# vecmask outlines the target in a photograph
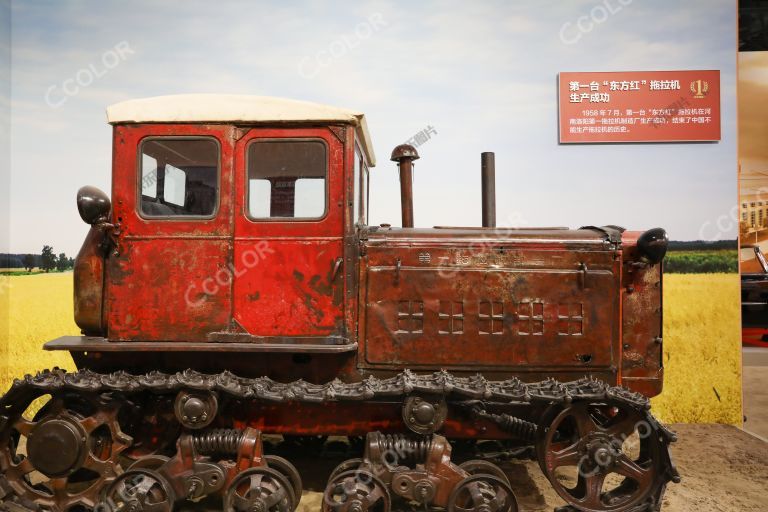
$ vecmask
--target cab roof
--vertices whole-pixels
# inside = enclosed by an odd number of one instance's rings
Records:
[[[140,123],[201,123],[205,122],[230,123],[288,123],[337,122],[350,124],[355,126],[362,149],[370,166],[375,166],[375,157],[364,114],[356,111],[309,102],[289,99],[263,96],[222,94],[182,94],[130,100],[111,105],[107,109],[107,119],[109,124]]]

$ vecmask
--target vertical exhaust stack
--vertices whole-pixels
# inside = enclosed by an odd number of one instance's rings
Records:
[[[413,205],[413,190],[412,186],[413,178],[413,161],[420,158],[415,148],[410,145],[404,144],[395,147],[391,155],[391,160],[398,163],[400,177],[401,199],[402,227],[409,228],[414,226]]]
[[[487,227],[496,228],[496,206],[495,183],[495,153],[491,152],[483,152],[481,155],[481,177],[482,199],[482,227]]]

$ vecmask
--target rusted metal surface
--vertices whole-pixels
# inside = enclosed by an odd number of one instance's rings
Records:
[[[413,161],[419,159],[418,153],[414,147],[406,144],[395,147],[391,156],[391,160],[398,163],[399,174],[401,195],[401,206],[402,228],[409,228],[414,226],[413,203]]]
[[[255,127],[236,142],[235,183],[234,254],[233,319],[248,333],[259,336],[324,336],[344,333],[344,280],[334,269],[340,260],[343,264],[344,208],[344,173],[343,146],[337,137],[327,128],[264,129]],[[281,138],[323,140],[327,146],[328,152],[327,204],[325,217],[316,220],[272,219],[265,221],[250,220],[244,213],[246,194],[245,149],[252,141]],[[250,262],[248,255],[254,251],[260,255],[254,263]]]
[[[595,233],[587,231],[575,235],[569,232],[574,241],[538,238],[535,232],[490,233],[486,242],[472,239],[476,234],[469,230],[442,230],[439,238],[430,232],[422,231],[409,234],[396,232],[372,233],[367,243],[366,308],[367,320],[363,364],[431,368],[444,367],[471,368],[506,367],[507,371],[562,370],[575,367],[580,371],[615,371],[618,337],[619,264],[612,249]],[[569,250],[569,244],[585,243],[581,251]]]
[[[106,312],[109,339],[117,340],[205,341],[208,333],[226,330],[230,324],[232,305],[231,289],[225,278],[228,274],[232,255],[232,234],[231,223],[234,201],[231,194],[221,193],[216,216],[209,219],[144,219],[138,213],[140,178],[138,171],[138,144],[142,138],[153,136],[194,137],[213,137],[220,146],[219,190],[226,191],[232,188],[234,158],[231,141],[234,128],[220,125],[159,125],[123,125],[114,127],[113,176],[113,224],[119,225],[120,231],[115,252],[107,259]],[[216,275],[222,276],[220,285],[216,280]]]
[[[102,461],[121,454],[131,462],[124,470],[106,473],[92,485],[104,486],[107,497],[133,471],[148,471],[171,501],[228,491],[252,467],[271,466],[273,461],[262,453],[258,431],[290,434],[354,434],[381,431],[392,436],[377,435],[381,450],[399,450],[397,469],[377,467],[378,457],[369,449],[363,458],[367,471],[381,479],[387,492],[437,504],[452,500],[462,473],[489,475],[488,466],[477,474],[467,464],[456,468],[451,461],[451,447],[443,436],[407,438],[397,413],[404,398],[415,392],[446,400],[450,413],[441,433],[451,437],[514,439],[515,435],[490,415],[466,416],[460,412],[469,408],[484,411],[486,407],[540,419],[536,432],[548,436],[537,456],[541,465],[549,464],[563,452],[560,440],[578,436],[588,419],[579,416],[577,432],[561,418],[576,409],[593,407],[603,411],[591,420],[594,436],[583,441],[585,450],[606,448],[599,443],[603,437],[624,434],[627,427],[650,429],[650,450],[641,450],[639,455],[624,455],[612,439],[610,445],[629,472],[640,462],[643,468],[627,477],[644,479],[641,491],[630,485],[623,486],[633,503],[657,504],[666,482],[680,480],[669,457],[668,447],[675,437],[648,413],[646,397],[590,379],[565,384],[549,381],[527,385],[516,379],[494,383],[481,378],[456,378],[446,371],[423,377],[406,372],[395,378],[350,384],[335,382],[315,386],[299,381],[281,384],[265,378],[243,379],[230,374],[204,375],[189,371],[174,375],[158,374],[132,375],[122,372],[104,375],[86,371],[70,374],[58,371],[18,380],[8,394],[0,398],[0,406],[12,426],[25,432],[42,426],[18,418],[32,400],[49,393],[66,407],[46,409],[42,425],[49,421],[67,421],[67,408],[76,407],[82,397],[125,397],[121,400],[99,400],[94,414],[78,421],[83,428],[103,433],[103,443],[90,443],[88,450],[103,446]],[[227,429],[177,430],[175,416],[189,411],[173,412],[184,396],[205,396],[207,390],[216,394],[218,406],[207,409],[217,423],[227,425]],[[59,476],[34,486],[20,479],[16,493],[42,493],[34,500],[54,506],[76,502],[82,495],[44,497],[49,482],[59,482]],[[25,472],[36,468],[28,462],[23,469],[14,455],[15,443],[0,443],[0,467],[7,476],[9,466]],[[73,476],[82,463],[79,458],[70,457]],[[157,455],[168,452],[175,446],[176,455],[170,459]],[[119,426],[110,424],[118,413],[124,418]],[[203,476],[213,472],[220,476],[213,482]],[[578,496],[565,496],[567,503],[578,503]],[[556,418],[541,410],[556,407]],[[609,500],[610,496],[593,493],[589,496]],[[553,446],[553,430],[562,430]],[[347,420],[351,404],[356,413]],[[39,468],[48,469],[47,458]],[[426,485],[428,492],[414,492]],[[286,464],[275,464],[275,468],[288,468]],[[616,510],[605,506],[593,510]],[[0,488],[6,484],[1,475]]]
[[[228,511],[234,503],[262,510],[261,495],[270,497],[269,511],[291,512],[301,488],[291,463],[263,456],[261,432],[316,442],[318,436],[373,436],[386,446],[405,443],[423,455],[399,468],[382,468],[370,445],[361,462],[345,464],[328,482],[332,493],[359,485],[358,474],[368,472],[373,483],[332,510],[353,511],[360,496],[373,497],[383,511],[397,510],[398,500],[473,512],[516,509],[504,476],[482,460],[456,467],[447,438],[493,440],[502,444],[502,454],[534,452],[549,479],[566,438],[587,458],[611,462],[598,468],[602,475],[625,463],[624,504],[615,506],[596,487],[582,496],[560,494],[571,507],[589,499],[590,510],[629,512],[657,506],[666,483],[678,478],[667,449],[675,437],[652,417],[647,397],[660,393],[662,384],[661,264],[668,238],[662,229],[631,233],[616,227],[496,229],[493,153],[482,154],[483,227],[413,229],[413,146],[398,146],[392,155],[400,170],[403,228],[364,226],[358,205],[367,194],[357,153],[355,127],[341,123],[297,123],[268,126],[217,124],[118,124],[114,130],[112,213],[106,195],[87,188],[78,202],[85,221],[94,224],[75,265],[75,315],[87,336],[61,338],[45,345],[48,350],[69,350],[80,371],[72,375],[57,371],[19,380],[0,400],[0,492],[18,511],[93,506],[96,491],[66,496],[54,488],[44,497],[24,477],[34,469],[50,477],[51,486],[63,486],[61,472],[77,473],[93,451],[111,466],[95,470],[99,495],[122,497],[141,476],[157,501],[153,510],[170,511],[175,501],[217,496]],[[612,429],[629,419],[645,422],[655,435],[640,455],[644,471],[636,471],[623,457]],[[299,180],[324,180],[324,213],[299,215]],[[47,393],[62,400],[85,396],[87,409],[78,400],[40,413],[47,423],[33,425],[18,418],[32,401]],[[34,426],[43,441],[27,439],[31,462],[21,464],[14,449]],[[175,190],[168,168],[185,174],[184,197],[169,202],[166,192]],[[47,438],[64,448],[62,461],[51,461],[41,454]],[[146,191],[145,157],[155,158],[156,192]],[[195,138],[185,171],[179,148]],[[93,444],[81,442],[83,429],[100,431]],[[422,437],[414,444],[403,440],[408,430]],[[119,455],[135,463],[112,468]],[[266,181],[269,201],[257,195]],[[600,423],[582,433],[589,417]],[[262,211],[251,215],[256,196]]]
[[[74,282],[74,318],[76,323],[85,333],[99,335],[104,333],[103,313],[104,287],[104,271],[107,236],[104,230],[98,227],[92,226],[82,246],[75,259],[73,274]]]
[[[481,155],[481,183],[482,205],[482,227],[496,228],[496,203],[495,180],[495,154],[492,152],[483,152]]]
[[[330,339],[318,338],[272,338],[260,337],[259,341],[216,343],[200,342],[180,344],[169,342],[116,342],[100,337],[74,336],[65,336],[49,342],[44,345],[45,350],[65,350],[75,352],[89,351],[100,352],[123,352],[132,350],[154,352],[241,352],[335,353],[352,352],[357,351],[357,343],[344,342],[341,338]]]
[[[636,264],[641,260],[635,244],[641,232],[624,232],[622,238],[623,251],[622,282],[621,298],[622,308],[621,383],[648,396],[654,396],[661,393],[663,385],[663,367],[662,298],[662,271],[661,264],[651,265]]]
[[[547,228],[505,229],[450,228],[428,229],[357,228],[353,222],[352,171],[355,132],[337,127],[238,128],[216,125],[128,125],[115,127],[115,210],[112,218],[119,230],[114,253],[107,258],[106,323],[110,341],[181,342],[193,353],[206,343],[256,345],[242,351],[327,353],[328,340],[337,339],[345,354],[357,342],[359,358],[353,370],[344,354],[332,367],[345,369],[342,377],[355,380],[370,374],[386,376],[405,366],[429,371],[447,366],[460,373],[482,370],[499,377],[519,374],[528,380],[556,376],[574,378],[587,373],[654,395],[661,391],[659,266],[638,266],[637,232],[611,238],[602,228],[574,230]],[[216,216],[211,219],[148,220],[136,215],[136,149],[141,138],[162,135],[215,137],[220,148],[220,198]],[[246,149],[254,140],[309,139],[322,141],[328,147],[327,214],[319,220],[272,219],[257,221],[246,216],[248,191]],[[405,225],[412,219],[412,161],[419,156],[413,148],[402,146],[392,151],[401,171]],[[483,154],[484,224],[491,224],[493,207],[491,154]],[[141,345],[132,349],[170,353],[163,345]],[[307,345],[301,351],[289,345]]]

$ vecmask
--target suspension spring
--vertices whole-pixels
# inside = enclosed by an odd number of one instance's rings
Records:
[[[383,434],[376,432],[369,435],[369,443],[376,446],[378,452],[381,456],[384,463],[395,466],[402,465],[412,465],[426,462],[427,458],[432,445],[432,439],[429,437],[413,437],[401,434]]]
[[[243,437],[243,431],[235,429],[216,429],[192,435],[193,445],[196,452],[201,455],[213,456],[214,455],[236,455],[238,452],[238,448]]]
[[[499,415],[493,414],[489,416],[499,425],[499,427],[503,430],[512,434],[521,440],[529,442],[536,442],[537,425],[535,424],[507,414],[501,414]]]

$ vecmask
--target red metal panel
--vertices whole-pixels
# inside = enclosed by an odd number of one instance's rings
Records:
[[[231,256],[231,228],[232,206],[231,196],[232,170],[232,128],[218,125],[146,125],[116,126],[114,130],[113,172],[113,222],[119,224],[117,255],[109,256],[107,267],[107,324],[110,339],[127,340],[203,341],[208,333],[225,329],[229,322],[231,311],[231,290],[227,281]],[[143,137],[164,135],[181,136],[206,136],[215,138],[220,146],[220,199],[217,213],[213,219],[142,219],[137,212],[139,179],[137,162],[138,144]]]
[[[234,294],[235,300],[234,319],[251,334],[258,336],[302,336],[339,334],[343,330],[342,275],[333,275],[334,265],[342,252],[341,238],[335,240],[259,239],[238,238],[235,243],[235,259],[236,265]],[[259,263],[251,267],[242,263],[249,261],[248,251],[263,255]]]
[[[389,255],[390,266],[370,266],[367,277],[366,333],[365,348],[366,362],[372,365],[406,365],[426,368],[457,367],[557,368],[605,369],[613,366],[618,342],[618,266],[614,261],[612,251],[588,252],[542,251],[518,247],[484,252],[474,251],[474,257],[457,255],[464,266],[452,267],[439,263],[456,259],[455,250],[417,247],[411,249],[371,249],[370,261],[383,263]]]
[[[248,333],[258,336],[322,336],[344,332],[344,275],[341,267],[334,273],[337,261],[343,255],[344,213],[344,145],[330,128],[295,128],[279,129],[253,128],[236,143],[235,186],[236,212],[235,216],[234,297],[234,317]],[[254,220],[247,217],[246,192],[247,182],[246,157],[247,144],[256,139],[274,139],[279,138],[310,138],[324,140],[328,149],[328,199],[326,216],[318,220]],[[263,258],[247,257],[255,251],[262,254]]]
[[[660,264],[652,266],[636,265],[640,258],[637,250],[636,241],[642,232],[625,232],[622,237],[623,247],[622,304],[622,337],[621,382],[628,387],[649,396],[661,394],[663,384],[662,345],[662,273]]]

